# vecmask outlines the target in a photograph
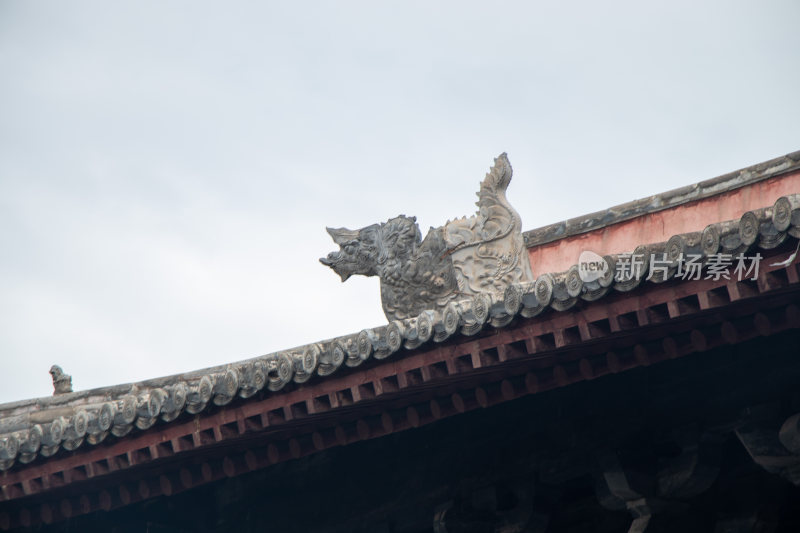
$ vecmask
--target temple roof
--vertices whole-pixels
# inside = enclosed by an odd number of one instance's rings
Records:
[[[581,302],[593,302],[616,292],[632,292],[641,285],[660,284],[680,274],[678,262],[681,255],[697,254],[705,265],[714,254],[739,254],[750,249],[771,250],[788,239],[800,239],[800,193],[781,197],[774,204],[744,213],[739,219],[716,222],[697,232],[675,234],[665,242],[646,242],[632,250],[603,256],[609,267],[604,275],[593,281],[583,282],[577,262],[565,271],[542,273],[535,281],[510,284],[501,297],[488,293],[452,302],[441,311],[427,310],[412,318],[395,320],[386,325],[225,365],[143,381],[14,402],[0,405],[0,469],[10,469],[15,462],[28,463],[39,455],[52,456],[62,447],[68,450],[101,442],[110,434],[117,437],[176,419],[182,412],[197,414],[211,406],[224,406],[236,398],[248,398],[264,390],[276,395],[290,387],[344,373],[372,359],[401,358],[423,345],[461,338],[466,340],[487,328],[501,329],[518,317],[531,318],[546,312],[567,312]],[[524,233],[526,244],[531,247],[719,194],[799,169],[800,152],[796,152],[709,180]],[[628,279],[617,265],[622,261],[633,265]],[[655,275],[647,279],[653,257],[660,263]]]
[[[363,398],[375,400],[413,385],[415,368],[457,376],[460,356],[471,358],[470,371],[514,362],[532,354],[570,345],[569,335],[577,335],[578,342],[596,339],[592,324],[602,320],[612,325],[602,336],[622,330],[623,312],[636,312],[625,306],[642,296],[653,309],[663,306],[670,318],[682,314],[677,300],[700,293],[700,310],[714,306],[713,297],[721,288],[743,296],[797,284],[795,269],[772,285],[766,280],[794,262],[800,234],[800,193],[782,195],[775,201],[747,211],[735,219],[717,221],[695,231],[675,234],[662,242],[642,242],[633,248],[599,256],[605,265],[599,274],[587,274],[575,256],[573,265],[562,271],[541,273],[533,280],[510,283],[502,293],[488,292],[454,299],[439,309],[426,309],[414,317],[392,320],[386,325],[225,365],[138,382],[9,403],[0,405],[0,471],[0,483],[5,489],[18,481],[9,476],[29,463],[39,464],[62,456],[64,451],[87,450],[137,436],[152,429],[192,425],[190,415],[218,417],[221,425],[240,422],[239,432],[247,431],[247,402],[260,405],[262,428],[278,426],[282,422],[353,405]],[[529,247],[591,231],[791,173],[800,168],[800,151],[724,176],[523,234]],[[739,283],[729,278],[699,279],[688,284],[683,293],[675,284],[685,276],[684,261],[689,257],[702,268],[718,265],[721,257],[735,268],[737,256],[750,267],[756,254],[770,259],[752,279]],[[530,392],[538,389],[536,373],[527,372],[523,386]],[[675,341],[664,344],[664,354],[683,350]],[[554,369],[554,386],[571,381],[563,374]],[[595,375],[591,365],[580,364],[580,374]],[[421,371],[418,385],[423,386],[434,378]],[[270,418],[272,411],[282,411],[279,422]],[[659,322],[639,317],[639,325]],[[179,441],[183,433],[162,437]],[[4,492],[6,500],[14,497],[13,489]],[[690,335],[688,343],[705,343]],[[634,348],[634,357],[648,358]],[[302,403],[302,415],[292,410]],[[229,405],[243,416],[225,410]],[[496,349],[490,357],[483,352]],[[342,397],[340,390],[352,391]]]

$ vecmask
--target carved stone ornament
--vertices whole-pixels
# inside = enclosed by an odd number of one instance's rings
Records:
[[[481,293],[492,293],[501,296],[510,284],[533,280],[526,248],[521,233],[521,221],[519,215],[506,199],[506,191],[512,176],[512,169],[505,152],[498,157],[480,186],[477,215],[447,222],[444,226],[430,229],[423,241],[415,217],[400,216],[356,230],[326,228],[340,249],[319,260],[331,268],[345,281],[352,275],[378,276],[381,281],[381,297],[385,316],[391,321],[415,317],[425,310],[443,310],[450,301],[468,298]]]
[[[49,371],[51,375],[54,389],[54,395],[69,393],[73,392],[72,387],[72,377],[64,373],[61,367],[57,365],[53,365]]]

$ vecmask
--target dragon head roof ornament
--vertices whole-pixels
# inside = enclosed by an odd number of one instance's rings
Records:
[[[484,292],[501,295],[510,284],[533,281],[528,257],[521,233],[521,221],[519,215],[506,199],[506,191],[512,176],[512,168],[504,152],[497,159],[480,185],[477,215],[447,222],[443,227],[431,228],[423,240],[415,218],[403,215],[356,230],[327,228],[328,232],[340,249],[319,260],[331,268],[345,281],[352,275],[378,276],[380,280],[382,304],[387,319],[391,321],[415,317],[424,310],[442,310],[451,301],[468,298]]]

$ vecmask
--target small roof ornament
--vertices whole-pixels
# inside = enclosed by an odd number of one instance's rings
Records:
[[[72,379],[71,375],[65,374],[60,366],[54,364],[50,369],[54,390],[54,395],[64,394],[73,392],[72,385]]]

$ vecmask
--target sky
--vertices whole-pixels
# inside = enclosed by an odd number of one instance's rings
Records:
[[[800,2],[786,1],[557,2],[355,2],[0,1],[0,403],[52,394],[49,366],[61,364],[78,390],[135,381],[228,363],[385,324],[376,278],[353,277],[345,283],[317,260],[335,249],[325,226],[358,228],[402,214],[416,215],[423,232],[452,218],[472,214],[478,184],[498,154],[506,151],[515,171],[508,195],[528,230],[700,181],[800,149]]]

